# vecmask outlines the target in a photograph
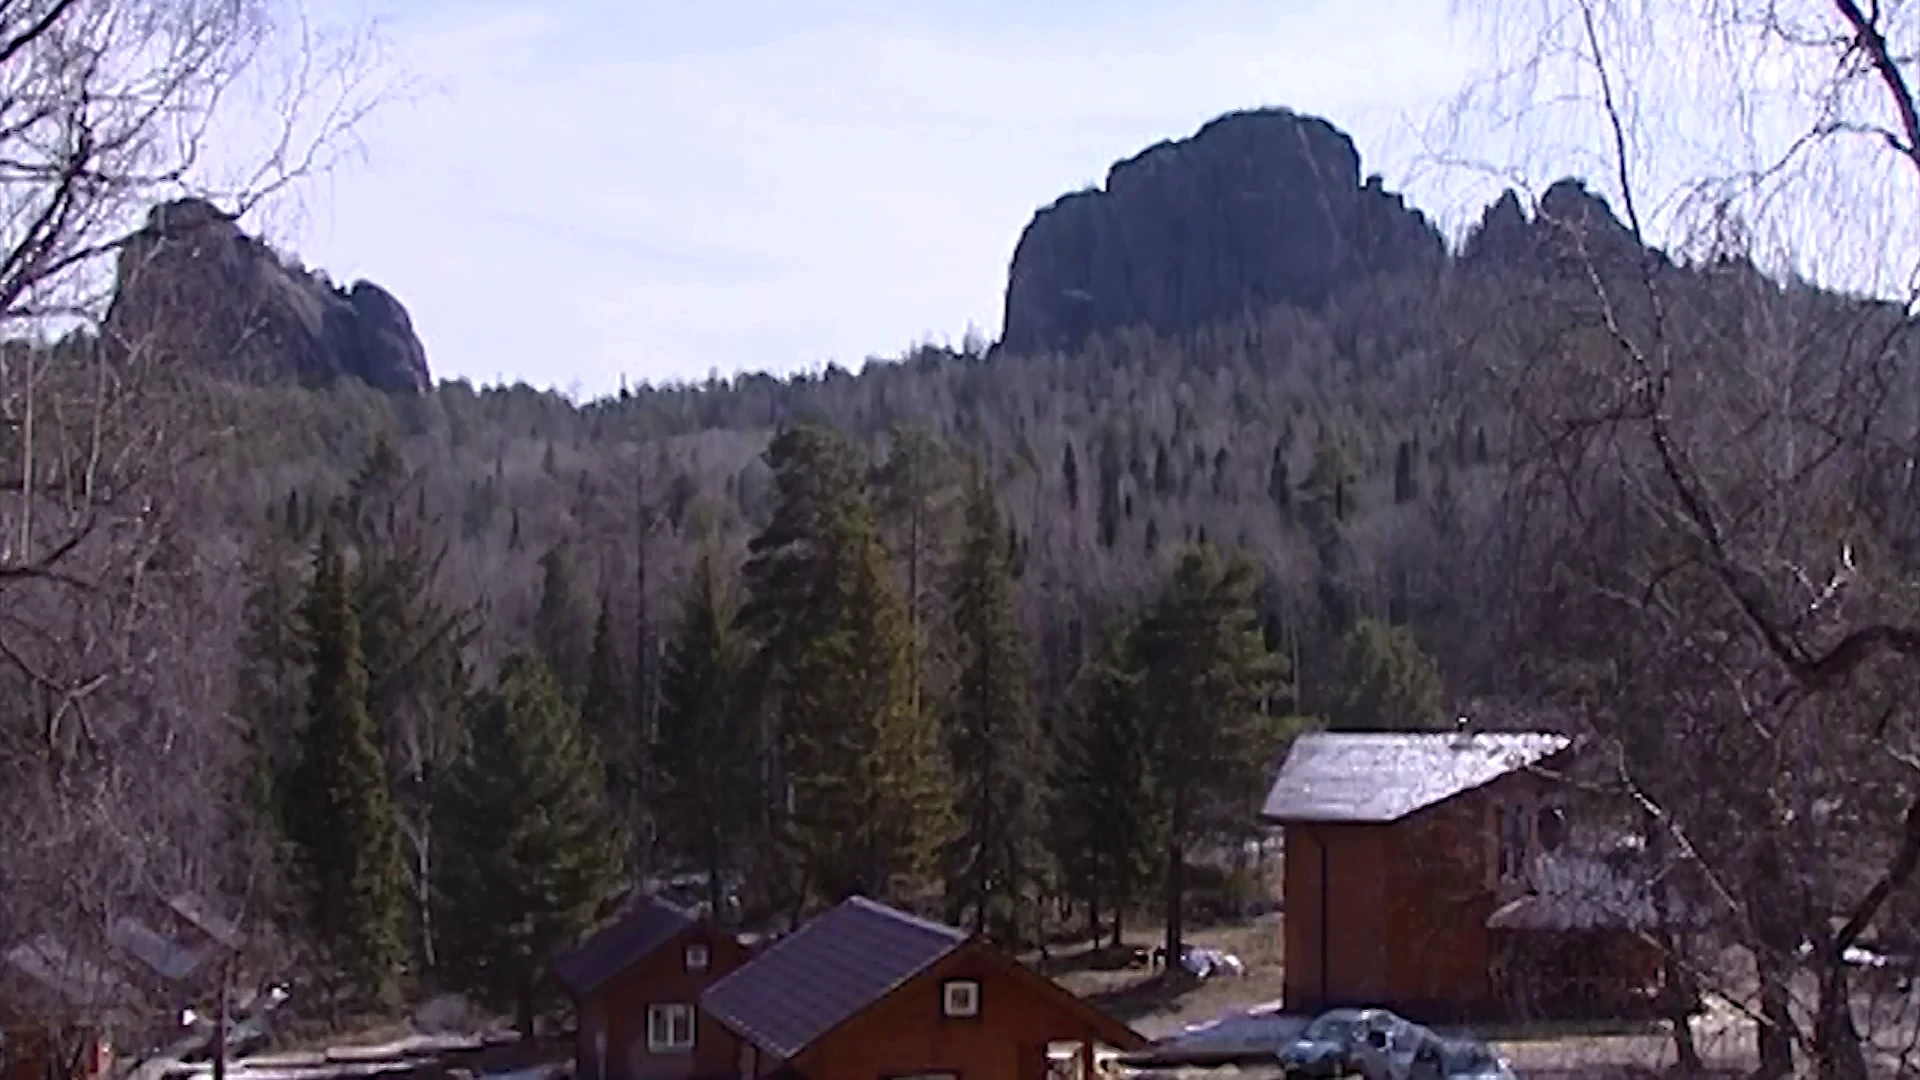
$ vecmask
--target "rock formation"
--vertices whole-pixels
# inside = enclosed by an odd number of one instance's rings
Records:
[[[1426,218],[1370,177],[1362,182],[1358,152],[1348,136],[1323,120],[1277,109],[1232,113],[1210,122],[1188,139],[1162,143],[1112,167],[1103,188],[1068,195],[1036,213],[1018,243],[1010,270],[1001,347],[1013,353],[1073,348],[1094,332],[1142,325],[1169,334],[1284,302],[1313,307],[1350,282],[1385,273],[1438,268],[1447,259],[1443,239]]]
[[[244,233],[231,216],[203,200],[189,199],[155,206],[142,230],[121,250],[114,296],[103,335],[108,348],[171,362],[189,363],[225,377],[254,381],[296,380],[309,385],[323,385],[346,375],[390,393],[421,393],[432,386],[425,352],[400,301],[376,285],[360,280],[344,291]]]
[[[1489,206],[1463,246],[1460,259],[1465,265],[1507,273],[1585,278],[1590,268],[1605,275],[1637,269],[1637,260],[1652,255],[1660,268],[1669,265],[1664,256],[1637,243],[1629,229],[1617,218],[1604,198],[1589,191],[1582,181],[1566,177],[1549,185],[1530,220],[1518,196],[1510,189]]]

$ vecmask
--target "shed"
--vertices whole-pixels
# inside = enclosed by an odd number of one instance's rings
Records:
[[[620,917],[553,962],[555,976],[576,1005],[578,1015],[575,1076],[581,1080],[653,1080],[659,1078],[733,1077],[734,1040],[698,1008],[702,992],[747,961],[748,949],[709,919],[655,897],[640,898]]]
[[[1130,1027],[1080,999],[982,938],[855,896],[814,919],[708,990],[702,1000],[705,1010],[738,1038],[738,1076],[782,1075],[816,1080],[991,1077],[1037,1080],[1048,1073],[1051,1051],[1072,1043],[1085,1069],[1100,1046],[1129,1051],[1144,1047],[1147,1041]]]
[[[1539,770],[1570,747],[1569,738],[1549,733],[1313,733],[1296,739],[1265,800],[1262,819],[1285,828],[1283,903],[1286,1008],[1312,1012],[1339,1006],[1384,1006],[1429,1021],[1447,1021],[1498,1012],[1501,996],[1493,982],[1494,950],[1488,919],[1504,901],[1525,893],[1526,866],[1539,836],[1552,834],[1557,813]]]

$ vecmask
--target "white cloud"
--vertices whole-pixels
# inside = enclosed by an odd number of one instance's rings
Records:
[[[969,19],[955,6],[829,2],[805,20],[781,0],[738,0],[641,13],[548,5],[451,5],[414,14],[396,27],[403,60],[440,89],[421,102],[387,114],[366,132],[368,163],[337,174],[308,226],[288,238],[304,258],[342,280],[366,275],[409,305],[438,374],[605,392],[626,377],[652,380],[888,354],[929,333],[957,336],[969,322],[997,333],[1007,260],[1030,213],[1058,195],[1102,178],[1109,163],[1229,110],[1271,102],[1326,116],[1354,136],[1369,167],[1398,180],[1414,150],[1398,121],[1430,107],[1459,83],[1466,61],[1448,37],[1441,0],[1383,2],[1359,29],[1348,5],[1322,0],[1283,5],[1211,0],[1140,13],[1123,5],[1049,4],[1043,21],[1012,5],[980,5]]]

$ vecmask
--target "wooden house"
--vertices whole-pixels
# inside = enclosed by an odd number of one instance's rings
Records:
[[[1297,739],[1264,801],[1262,819],[1285,829],[1283,900],[1285,1007],[1310,1013],[1341,1006],[1382,1006],[1428,1022],[1516,1016],[1542,997],[1524,978],[1556,956],[1585,983],[1576,1006],[1592,1014],[1617,1014],[1657,991],[1659,960],[1636,931],[1645,926],[1645,886],[1617,868],[1600,875],[1560,874],[1557,889],[1541,889],[1542,867],[1565,867],[1579,860],[1567,848],[1568,806],[1548,774],[1566,761],[1570,740],[1546,733],[1459,734],[1315,733]]]
[[[732,1038],[698,1009],[702,992],[745,962],[749,953],[740,940],[705,918],[657,898],[645,898],[608,926],[554,961],[555,976],[575,1003],[578,1017],[575,1077],[579,1080],[646,1080],[733,1076],[736,1055]]]
[[[114,1036],[137,1028],[146,1009],[137,992],[114,969],[86,958],[49,934],[18,942],[0,955],[0,1080],[98,1080],[112,1069]]]
[[[737,1037],[739,1077],[775,1076],[824,1080],[1036,1080],[1048,1076],[1058,1053],[1071,1043],[1077,1073],[1090,1076],[1098,1047],[1137,1051],[1147,1043],[1140,1035],[984,940],[856,896],[812,920],[709,989],[701,1000],[705,1011]]]

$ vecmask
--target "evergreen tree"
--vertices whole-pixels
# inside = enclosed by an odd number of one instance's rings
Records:
[[[820,428],[798,427],[776,436],[766,455],[775,477],[776,507],[768,527],[752,541],[745,573],[750,594],[742,617],[762,643],[756,680],[777,710],[778,780],[785,847],[802,894],[791,899],[837,899],[853,890],[888,896],[930,871],[947,826],[937,728],[912,702],[912,647],[904,604],[892,580],[870,507],[861,488],[858,455],[842,436]]]
[[[391,435],[380,433],[352,480],[343,508],[350,540],[359,558],[354,579],[363,658],[367,672],[367,708],[381,734],[411,875],[415,955],[424,967],[435,963],[431,906],[434,807],[442,771],[457,751],[459,714],[469,685],[461,651],[480,628],[470,610],[447,603],[442,596],[441,569],[447,551],[440,520],[426,513],[423,479],[407,465]]]
[[[244,600],[236,677],[236,713],[245,723],[249,739],[248,768],[244,790],[245,803],[255,820],[269,824],[276,840],[285,838],[286,809],[280,805],[276,776],[284,773],[296,751],[295,743],[304,715],[307,690],[300,612],[303,584],[294,563],[298,552],[278,529],[264,531],[249,559],[248,574],[252,584]]]
[[[1397,731],[1438,730],[1445,727],[1444,690],[1438,670],[1409,630],[1374,619],[1361,619],[1342,640],[1339,681],[1328,711],[1329,728],[1342,731]]]
[[[550,960],[590,928],[623,879],[624,841],[599,783],[604,772],[577,717],[539,658],[520,652],[503,664],[497,686],[471,700],[468,750],[451,775],[445,825],[447,848],[438,895],[448,971],[466,988],[491,1006],[515,1008],[523,1035],[529,1035],[536,1004]]]
[[[698,559],[684,598],[678,632],[668,644],[663,671],[658,762],[664,786],[660,809],[662,831],[707,879],[709,909],[717,919],[728,919],[726,885],[740,868],[754,831],[753,800],[759,796],[759,732],[741,694],[741,678],[749,659],[746,641],[736,626],[734,599],[716,553],[710,546]]]
[[[629,820],[637,808],[642,749],[634,721],[630,675],[619,646],[623,636],[614,621],[612,604],[604,598],[594,625],[585,692],[580,711],[581,722],[604,768],[603,785],[613,807]]]
[[[290,808],[289,835],[297,849],[310,933],[353,988],[385,1006],[395,1002],[406,957],[407,886],[400,848],[400,836],[377,729],[366,711],[367,679],[361,654],[358,619],[345,559],[331,526],[323,530],[303,614],[310,667],[307,723],[285,801]]]
[[[1281,729],[1265,710],[1271,688],[1280,674],[1280,659],[1265,648],[1257,600],[1259,583],[1256,569],[1244,559],[1225,560],[1204,544],[1184,553],[1169,585],[1141,627],[1136,656],[1143,677],[1139,696],[1154,743],[1159,798],[1165,814],[1166,955],[1178,958],[1182,950],[1186,853],[1201,839],[1251,836],[1255,811],[1280,747]]]
[[[1111,912],[1112,942],[1120,943],[1125,913],[1144,898],[1153,876],[1160,845],[1161,822],[1154,785],[1154,747],[1138,697],[1142,680],[1135,659],[1134,627],[1115,630],[1082,677],[1073,710],[1056,724],[1053,734],[1052,775],[1048,811],[1051,846],[1069,892],[1087,903],[1091,933],[1097,937],[1103,927],[1102,912]]]
[[[1045,771],[1032,701],[1031,658],[996,493],[984,473],[975,473],[965,511],[966,531],[949,587],[949,632],[957,673],[946,716],[947,745],[956,785],[958,834],[949,856],[948,906],[970,912],[976,932],[1021,927],[1026,890],[1037,874],[1041,818],[1039,794]]]
[[[568,547],[563,542],[548,550],[541,559],[542,583],[534,620],[533,637],[539,652],[564,697],[576,709],[584,698],[591,663],[593,623],[580,587]]]
[[[914,644],[912,693],[914,706],[919,709],[928,693],[928,628],[937,617],[936,562],[950,531],[954,498],[959,479],[957,466],[947,449],[930,431],[918,426],[895,426],[890,432],[888,456],[876,474],[878,516],[891,534],[892,547],[902,565],[910,636]]]
[[[1419,493],[1418,476],[1415,467],[1414,449],[1410,441],[1402,440],[1398,445],[1396,451],[1394,475],[1394,501],[1396,505],[1403,505],[1416,499]]]

